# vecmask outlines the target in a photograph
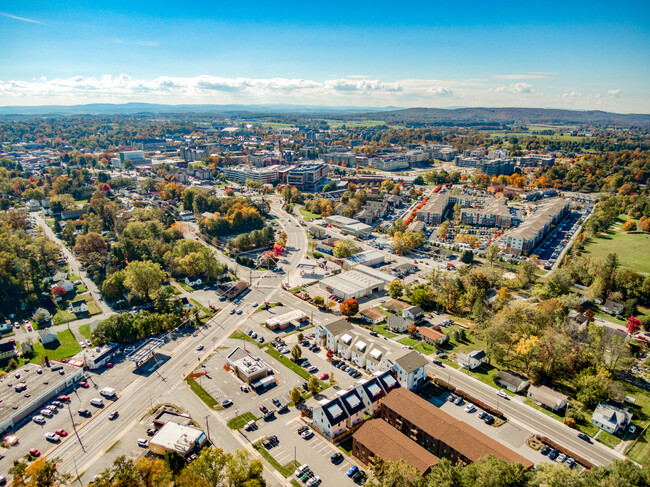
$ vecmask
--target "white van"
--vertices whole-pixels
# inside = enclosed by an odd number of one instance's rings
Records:
[[[98,398],[94,398],[90,400],[90,404],[96,407],[104,407],[104,404],[102,399]]]

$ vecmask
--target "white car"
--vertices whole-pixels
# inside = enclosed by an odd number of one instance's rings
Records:
[[[508,395],[506,394],[504,390],[498,390],[496,394],[501,397],[505,399],[509,399]]]
[[[33,421],[38,424],[45,424],[46,421],[44,417],[42,416],[38,415],[33,418]]]
[[[253,307],[257,307],[259,305],[258,302],[254,302],[252,305]]]
[[[84,341],[80,341],[79,344],[84,350],[86,347],[86,345]]]
[[[310,429],[306,429],[301,435],[302,438],[306,440],[311,438],[314,434],[312,430]]]
[[[143,447],[147,447],[148,445],[148,440],[141,438],[140,437],[137,441],[138,446]]]
[[[472,413],[476,410],[475,409],[474,405],[470,404],[468,404],[464,409],[465,412],[468,413]]]
[[[49,432],[48,432],[44,435],[47,440],[53,442],[59,442],[60,440],[60,439],[56,434]]]

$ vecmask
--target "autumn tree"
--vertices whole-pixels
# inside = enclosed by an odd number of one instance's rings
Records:
[[[107,245],[102,236],[99,233],[91,232],[84,235],[80,235],[77,237],[75,245],[73,249],[79,256],[83,260],[91,254],[96,253],[102,255],[107,255]]]
[[[335,243],[333,251],[333,255],[338,258],[345,258],[350,257],[358,253],[360,249],[353,240],[341,240]]]
[[[310,393],[311,391],[312,395],[316,395],[320,388],[320,386],[319,380],[316,376],[312,375],[309,380],[307,386]]]
[[[159,264],[151,261],[134,261],[129,263],[125,270],[125,276],[124,285],[147,300],[149,300],[152,293],[156,292],[160,287],[165,275],[164,271]]]
[[[13,466],[9,469],[9,474],[13,476],[13,481],[12,485],[18,487],[57,487],[66,485],[71,477],[69,474],[60,473],[57,469],[57,464],[60,463],[60,458],[47,459],[42,457],[37,459],[29,465],[23,462],[15,462]]]
[[[291,389],[290,394],[290,398],[293,403],[296,404],[302,401],[302,398],[300,390],[298,387],[295,387]]]
[[[637,318],[633,316],[630,316],[627,320],[627,330],[630,335],[633,335],[639,332],[641,325],[641,321]]]
[[[291,355],[294,362],[298,361],[301,358],[302,354],[302,350],[299,344],[297,344],[292,348],[291,353]]]
[[[633,220],[627,220],[624,224],[623,228],[625,232],[633,232],[637,230],[637,225],[635,221]]]
[[[353,316],[357,314],[359,309],[358,301],[354,298],[350,298],[340,303],[340,311],[342,315],[349,316]]]
[[[325,302],[324,297],[320,296],[315,296],[312,301],[313,301],[313,304],[320,307],[323,306],[324,302]]]

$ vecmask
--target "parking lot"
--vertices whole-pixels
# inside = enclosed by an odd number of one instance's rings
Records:
[[[534,251],[541,261],[547,261],[551,260],[555,261],[574,233],[573,228],[575,224],[577,230],[577,222],[583,215],[573,210],[565,219],[561,221],[553,232],[546,237]]]

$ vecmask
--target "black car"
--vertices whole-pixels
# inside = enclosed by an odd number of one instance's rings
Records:
[[[148,436],[152,436],[155,435],[156,431],[156,429],[152,428],[148,428],[146,432]]]
[[[302,388],[306,391],[308,391],[309,390],[308,385],[308,383],[306,382],[302,384]]]
[[[306,426],[302,426],[297,430],[298,434],[301,434],[309,428]]]
[[[109,420],[116,420],[119,415],[120,414],[116,411],[114,411],[108,416]]]
[[[79,409],[78,412],[79,415],[82,416],[86,417],[90,417],[91,415],[90,411],[86,409]]]
[[[279,441],[276,435],[273,435],[268,438],[268,440],[273,444],[278,444],[279,442]]]
[[[343,459],[343,454],[341,453],[335,453],[330,457],[330,461],[335,464],[336,464],[340,463]]]
[[[484,420],[485,424],[486,424],[490,425],[494,423],[494,418],[490,415],[486,415],[488,416],[485,416],[483,420]]]
[[[281,404],[281,403],[277,398],[273,398],[272,401],[272,403],[276,406],[280,406]]]
[[[540,449],[540,453],[545,456],[548,455],[551,450],[551,449],[549,446],[545,445]]]
[[[549,452],[548,456],[551,460],[555,460],[558,456],[560,452],[556,449],[554,449]]]
[[[370,334],[371,336],[378,337],[378,333],[373,331],[371,331]]]
[[[358,471],[354,473],[352,477],[353,481],[358,482],[365,476],[365,472],[361,470],[358,470]]]
[[[577,434],[578,438],[579,438],[587,442],[591,443],[591,438],[585,434],[581,433],[579,433]]]
[[[438,366],[442,367],[443,365],[443,363],[439,360],[436,359],[432,360],[432,363]]]
[[[273,411],[268,411],[268,412],[264,414],[263,419],[266,421],[268,421],[275,417],[275,412]]]

